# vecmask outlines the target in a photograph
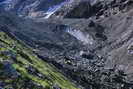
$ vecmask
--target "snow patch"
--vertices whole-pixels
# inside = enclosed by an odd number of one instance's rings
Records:
[[[82,32],[82,31],[74,29],[69,28],[68,27],[66,31],[69,33],[69,34],[73,36],[77,39],[84,43],[85,44],[91,44],[92,46],[93,42],[93,38],[89,35],[87,33],[87,35]]]
[[[70,1],[68,0],[65,1],[60,4],[50,7],[46,13],[44,14],[46,14],[45,19],[51,18],[49,17],[52,15],[59,9],[68,2]]]

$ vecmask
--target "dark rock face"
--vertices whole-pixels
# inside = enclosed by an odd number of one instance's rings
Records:
[[[75,6],[72,10],[67,13],[66,16],[63,17],[67,18],[89,18],[90,17],[92,13],[92,9],[90,3],[88,2],[84,2],[86,1],[79,3],[79,5]]]

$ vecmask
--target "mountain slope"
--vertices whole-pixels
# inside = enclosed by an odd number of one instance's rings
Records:
[[[2,31],[0,31],[0,74],[1,74],[0,79],[0,88],[2,83],[3,84],[2,88],[10,89],[9,88],[20,89],[58,89],[78,89],[73,85],[75,84],[70,83],[70,81],[66,79],[63,75],[59,73],[57,69],[51,65],[50,65],[37,57],[32,51],[32,49],[28,48],[19,41],[14,38],[10,33],[6,33]],[[9,69],[6,68],[11,68]]]

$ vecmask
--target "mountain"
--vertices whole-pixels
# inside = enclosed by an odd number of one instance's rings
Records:
[[[17,24],[14,26],[11,23],[10,26],[7,21],[9,22],[13,20],[5,20],[6,16],[5,15],[7,14],[3,14],[3,20],[1,17],[1,22],[2,22],[6,21],[5,24],[0,24],[4,26],[1,26],[0,29],[0,88],[3,89],[43,89],[78,89],[74,84],[69,81],[71,80],[66,79],[66,77],[59,72],[59,70],[50,64],[46,63],[43,59],[39,58],[34,52],[34,49],[30,47],[17,38],[17,36],[16,36],[9,31],[14,29],[16,28],[11,28],[16,26]],[[22,19],[17,19],[15,16],[16,20],[22,21],[20,20]],[[8,24],[6,25],[5,25],[6,23]],[[19,30],[18,27],[17,30]],[[9,16],[8,14],[7,16]],[[21,34],[20,36],[22,36]],[[47,60],[46,58],[45,60]],[[24,37],[25,39],[25,36]]]
[[[63,3],[67,1],[64,0],[3,0],[2,2],[1,0],[0,6],[1,4],[1,8],[3,8],[7,11],[9,11],[14,12],[20,16],[36,17],[38,17],[43,16],[43,17],[47,15],[47,14],[46,12],[50,10],[52,9],[50,8],[56,7],[54,8],[58,8],[61,3],[63,4]]]
[[[25,44],[21,49],[23,50],[19,53],[18,51],[16,54],[21,55],[18,57],[23,57],[20,63],[15,61],[10,58],[9,59],[14,65],[13,65],[15,73],[20,73],[23,77],[23,70],[27,70],[27,62],[34,64],[31,69],[30,73],[36,70],[34,69],[40,70],[39,74],[40,73],[47,77],[47,73],[51,80],[46,80],[49,84],[49,81],[53,83],[50,87],[50,89],[76,89],[75,85],[81,89],[133,89],[133,60],[133,32],[132,28],[133,24],[133,1],[131,0],[70,0],[56,3],[52,1],[50,3],[43,3],[43,5],[38,4],[43,12],[48,15],[43,15],[38,17],[38,15],[34,17],[28,14],[40,11],[36,6],[37,4],[32,4],[34,8],[30,13],[23,16],[17,15],[24,11],[23,10],[19,12],[17,10],[11,9],[7,11],[0,14],[0,29],[3,33],[1,34],[7,34],[9,38],[14,37],[13,41],[19,40],[21,43],[14,43],[18,49],[20,48],[17,44]],[[41,89],[35,84],[41,84],[45,89],[45,83],[41,83],[42,81],[45,82],[42,78],[41,81],[35,80],[40,76],[33,76],[32,74],[28,74],[29,79],[34,85],[34,81],[36,89]],[[6,44],[7,40],[2,38],[4,36],[0,36],[2,44]],[[43,67],[39,68],[35,62],[44,63],[39,66],[45,65]],[[59,79],[55,76],[58,70],[59,75]],[[32,61],[28,60],[31,55],[33,57]],[[16,52],[17,49],[10,49],[14,52]],[[18,66],[22,66],[22,69],[19,67],[16,68],[16,64]],[[9,47],[6,47],[1,49],[3,50],[7,49]],[[44,70],[44,67],[48,68],[50,70]],[[66,76],[68,82],[65,82]],[[34,60],[34,56],[38,58]],[[25,0],[26,3],[29,0]],[[27,4],[28,7],[31,4]],[[30,50],[30,55],[28,50]],[[26,54],[29,56],[27,58]],[[52,70],[50,69],[52,65]],[[44,1],[49,1],[45,0],[41,0]],[[3,4],[0,5],[3,7]],[[62,78],[62,74],[64,75]],[[56,84],[56,88],[54,87]],[[9,11],[16,11],[12,12]],[[22,54],[25,53],[25,55]]]

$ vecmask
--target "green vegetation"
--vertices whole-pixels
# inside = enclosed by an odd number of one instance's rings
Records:
[[[42,87],[40,88],[41,87],[32,86],[32,89],[53,89],[54,84],[55,85],[57,85],[62,89],[77,89],[73,83],[72,83],[61,74],[57,69],[40,59],[33,53],[31,48],[25,47],[26,46],[19,41],[12,37],[9,37],[6,33],[2,32],[0,32],[0,68],[2,68],[2,62],[5,61],[10,61],[12,62],[12,66],[20,75],[21,76],[15,79],[10,79],[6,77],[6,76],[2,78],[0,76],[0,82],[3,79],[9,86],[7,87],[12,87],[16,89],[31,89],[29,88],[23,88],[27,86],[23,84],[27,81],[29,81],[37,85]],[[5,54],[4,52],[9,52]],[[14,83],[15,85],[15,86],[13,85]],[[27,83],[28,85],[28,82]]]

